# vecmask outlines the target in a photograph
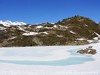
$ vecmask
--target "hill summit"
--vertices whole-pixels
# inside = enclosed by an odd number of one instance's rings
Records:
[[[74,17],[67,18],[57,22],[53,24],[51,23],[44,23],[35,25],[27,24],[22,22],[12,23],[10,22],[11,25],[7,26],[6,26],[4,22],[0,21],[0,39],[3,39],[1,40],[0,41],[0,46],[3,47],[25,46],[45,46],[62,45],[82,45],[91,43],[96,42],[100,39],[100,25],[95,22],[89,18],[81,16],[72,16]]]

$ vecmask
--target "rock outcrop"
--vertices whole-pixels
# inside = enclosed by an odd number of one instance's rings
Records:
[[[93,55],[97,53],[96,50],[89,47],[89,48],[84,49],[77,51],[77,53],[84,54],[92,54]]]

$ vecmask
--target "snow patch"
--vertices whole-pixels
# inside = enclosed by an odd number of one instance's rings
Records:
[[[42,32],[40,33],[49,34],[46,32]]]
[[[82,40],[80,41],[85,40],[87,39],[84,38],[79,38],[76,40]]]
[[[43,27],[47,29],[52,29],[54,27]]]
[[[95,37],[92,39],[97,40],[98,40],[98,37]]]
[[[8,20],[6,21],[0,21],[0,24],[2,24],[7,27],[10,27],[12,25],[25,25],[27,24],[23,22],[19,22],[15,21],[17,22],[12,22]]]
[[[39,28],[37,29],[42,28],[43,28],[43,26],[38,26],[35,28]]]
[[[0,30],[5,30],[7,28],[3,27],[0,27]]]
[[[27,31],[21,27],[19,26],[17,26],[19,29],[25,32],[29,32]]]
[[[75,34],[77,34],[75,32],[71,31],[70,32],[70,33]]]
[[[16,36],[15,36],[11,38],[9,39],[11,40],[16,38]]]
[[[65,26],[59,25],[60,28],[65,28]]]
[[[93,40],[86,40],[90,43],[93,43]]]
[[[98,33],[94,32],[99,38],[100,36]]]
[[[63,37],[63,35],[57,35],[57,37]]]
[[[55,28],[57,28],[57,25],[52,26]]]
[[[28,32],[26,33],[21,34],[25,36],[37,35],[39,33],[35,32]]]

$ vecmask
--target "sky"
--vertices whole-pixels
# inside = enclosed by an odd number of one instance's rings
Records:
[[[90,18],[96,22],[100,22],[100,0],[0,0],[0,20],[6,21],[5,20],[17,21],[24,22],[30,24],[37,24],[47,22],[55,23],[56,22],[63,19],[77,15],[84,16]]]

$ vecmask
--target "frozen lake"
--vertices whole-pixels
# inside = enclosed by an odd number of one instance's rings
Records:
[[[81,46],[50,46],[34,47],[20,47],[4,48],[0,48],[0,75],[100,75],[100,43],[98,43],[96,44],[87,45]],[[97,54],[93,55],[83,55],[76,53],[78,49],[79,50],[87,47],[89,46],[93,46],[93,48],[97,50]]]
[[[85,55],[77,54],[76,51],[81,49],[82,48],[70,49],[68,51],[66,47],[62,48],[64,49],[62,50],[58,48],[57,50],[56,47],[43,47],[45,48],[41,47],[37,47],[29,48],[31,47],[26,48],[22,48],[22,47],[20,48],[1,48],[0,53],[0,63],[9,63],[13,64],[26,65],[41,65],[56,66],[62,66],[69,65],[82,64],[86,62],[93,61],[94,61],[94,59],[90,57],[88,57]]]

